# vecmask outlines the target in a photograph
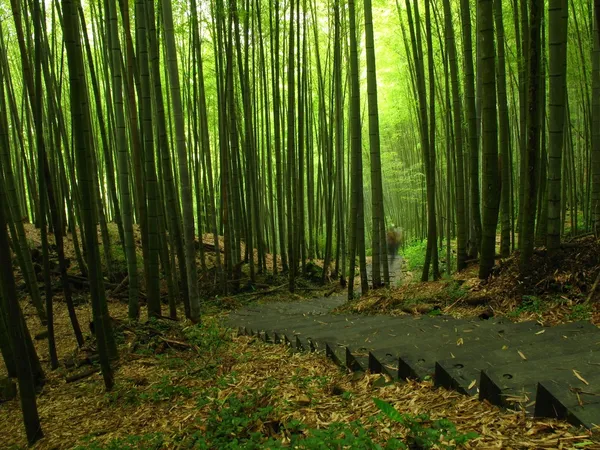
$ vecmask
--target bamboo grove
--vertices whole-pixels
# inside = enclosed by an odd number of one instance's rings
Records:
[[[3,0],[0,5],[0,346],[9,374],[18,377],[29,442],[42,436],[35,406],[35,389],[45,377],[18,303],[13,269],[18,265],[40,320],[47,324],[51,364],[58,367],[53,334],[53,294],[50,255],[56,255],[63,296],[79,346],[84,338],[73,304],[63,240],[71,236],[78,270],[88,280],[99,359],[107,390],[114,384],[110,363],[118,354],[111,328],[104,283],[115,277],[112,247],[120,248],[125,256],[130,319],[139,319],[142,299],[150,316],[162,316],[161,284],[167,285],[169,315],[175,319],[180,301],[188,318],[198,323],[203,308],[198,279],[209,280],[223,296],[238,289],[244,272],[253,284],[259,274],[284,272],[294,292],[297,279],[316,260],[322,261],[322,280],[339,279],[352,299],[357,275],[363,292],[390,284],[386,238],[388,228],[403,227],[403,241],[428,240],[422,280],[435,279],[478,259],[480,278],[489,277],[495,263],[497,234],[502,258],[519,249],[522,271],[526,271],[535,246],[546,246],[549,256],[555,255],[565,235],[600,230],[600,50],[597,20],[600,2],[588,0],[375,0],[231,0],[104,0],[96,3],[77,0]],[[40,230],[44,281],[39,287],[24,226],[28,221]],[[367,256],[372,269],[368,279]]]
[[[445,270],[450,273],[455,250],[457,270],[463,270],[470,261],[479,261],[479,276],[485,279],[490,275],[496,257],[505,257],[518,248],[521,271],[526,274],[535,246],[546,246],[550,259],[557,253],[563,236],[598,230],[599,166],[600,135],[595,125],[600,113],[598,106],[599,67],[598,30],[595,18],[599,2],[569,0],[541,1],[461,1],[433,1],[396,3],[409,72],[406,102],[412,113],[412,128],[403,135],[412,145],[401,153],[404,160],[421,162],[422,192],[412,209],[402,206],[404,223],[413,223],[406,228],[421,238],[427,237],[427,252],[422,280],[428,280],[430,263],[434,279],[440,276],[438,251],[445,252]]]

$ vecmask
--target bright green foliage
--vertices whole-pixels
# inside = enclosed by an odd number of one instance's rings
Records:
[[[541,313],[544,309],[544,305],[542,301],[539,297],[531,295],[523,295],[521,304],[510,314],[516,316],[517,316],[523,313]]]
[[[576,321],[588,320],[591,318],[592,308],[591,304],[585,303],[574,305],[571,312],[567,317],[569,320]]]
[[[227,333],[223,327],[222,328],[216,320],[207,318],[204,323],[192,326],[184,329],[184,333],[189,343],[198,347],[203,352],[215,354],[225,343],[231,341]]]
[[[124,438],[114,439],[105,444],[96,443],[93,436],[84,438],[85,444],[75,447],[75,450],[127,450],[142,449],[149,450],[162,448],[164,443],[164,436],[160,433],[147,433],[149,434],[128,436]]]
[[[123,404],[136,406],[144,402],[148,402],[157,403],[178,398],[188,398],[192,395],[192,391],[187,387],[179,384],[175,384],[169,377],[165,376],[158,382],[152,385],[147,389],[143,391],[136,387],[132,386],[120,386],[105,395],[110,404],[116,405]]]
[[[255,391],[249,391],[242,397],[232,396],[222,400],[215,400],[210,409],[210,414],[205,424],[206,430],[195,435],[196,440],[195,447],[201,449],[218,448],[222,449],[251,448],[260,448],[260,444],[265,440],[263,428],[274,420],[274,408],[268,404],[268,399],[265,392]]]
[[[453,449],[479,436],[475,432],[463,433],[458,432],[455,425],[450,421],[446,419],[431,420],[428,415],[422,414],[416,416],[412,416],[399,413],[393,406],[386,402],[375,398],[374,401],[377,406],[388,418],[401,424],[409,430],[406,441],[410,448],[415,448],[427,449],[436,446],[447,449]]]
[[[425,259],[427,246],[427,239],[422,240],[415,240],[407,244],[400,252],[400,253],[403,258],[403,265],[405,265],[408,270],[416,272],[421,271],[425,263]],[[440,269],[444,269],[446,263],[443,259]]]
[[[165,376],[157,383],[151,386],[151,388],[140,396],[142,400],[153,402],[160,402],[170,400],[179,397],[190,397],[192,393],[188,387],[176,384],[174,384],[170,378]]]
[[[416,271],[422,268],[424,264],[425,260],[425,254],[427,246],[427,240],[423,240],[419,241],[415,241],[407,245],[401,253],[404,259],[403,263],[408,265],[408,268],[411,270]]]
[[[275,408],[269,405],[267,392],[254,390],[249,392],[242,398],[230,397],[222,401],[215,401],[205,425],[207,430],[194,435],[194,447],[201,449],[217,448],[222,449],[271,449],[292,448],[315,449],[347,448],[360,449],[403,448],[398,446],[390,446],[382,447],[373,442],[374,429],[367,429],[358,422],[345,423],[334,423],[323,429],[307,429],[301,422],[294,420],[284,424],[278,422]],[[290,442],[285,446],[277,436],[268,437],[281,432],[289,436]]]
[[[308,429],[300,422],[295,420],[281,425],[275,418],[277,410],[268,405],[266,392],[250,391],[243,398],[231,397],[221,402],[216,401],[206,425],[206,431],[195,436],[197,439],[194,444],[195,448],[252,449],[272,449],[289,448],[312,449],[348,448],[357,449],[400,449],[417,447],[425,449],[441,444],[443,448],[452,449],[478,436],[474,433],[460,434],[453,423],[444,419],[432,421],[425,415],[413,416],[401,414],[390,405],[378,399],[373,400],[387,417],[398,422],[407,428],[408,434],[401,440],[393,438],[382,444],[375,442],[376,430],[373,425],[366,426],[358,421],[347,423],[333,423],[323,429]],[[289,444],[283,445],[277,435],[268,439],[265,435],[269,433],[277,434],[282,432],[289,437]]]
[[[296,435],[293,441],[298,448],[311,449],[349,448],[356,449],[391,449],[404,448],[400,442],[389,442],[384,446],[376,444],[373,440],[374,430],[366,428],[357,421],[348,424],[340,423],[334,423],[324,429],[308,430],[309,436],[303,439],[300,435]]]

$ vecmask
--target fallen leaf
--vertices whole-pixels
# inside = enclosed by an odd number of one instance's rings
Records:
[[[583,402],[579,393],[580,392],[575,392],[575,394],[576,394],[579,406],[583,406]]]
[[[523,360],[527,360],[526,356],[520,351],[518,351],[518,353]]]
[[[468,388],[469,390],[473,388],[476,384],[477,380],[475,379],[469,384]]]
[[[308,406],[311,402],[310,398],[307,396],[303,394],[297,396],[295,400],[296,403],[301,406]]]
[[[577,370],[573,369],[573,372],[576,377],[581,381],[587,385],[589,385],[589,382],[584,379],[579,373]]]

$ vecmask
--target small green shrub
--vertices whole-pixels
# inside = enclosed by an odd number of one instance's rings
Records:
[[[104,395],[109,404],[118,405],[130,405],[137,406],[144,402],[152,402],[157,403],[179,397],[187,398],[191,397],[192,393],[188,387],[179,385],[172,384],[169,377],[165,376],[157,383],[152,385],[145,391],[134,386],[124,385],[118,385],[111,391]]]
[[[455,301],[463,297],[467,294],[467,291],[462,285],[455,281],[451,281],[446,289],[446,291],[450,301]]]
[[[173,357],[168,354],[157,354],[156,357],[160,364],[162,366],[172,370],[178,370],[182,369],[186,367],[188,363],[184,360],[178,357]]]
[[[405,444],[408,444],[408,448],[413,448],[428,449],[437,446],[441,446],[446,449],[453,449],[479,436],[475,432],[463,433],[458,432],[454,423],[446,419],[431,420],[427,415],[423,414],[415,416],[400,413],[391,404],[379,399],[373,399],[375,403],[382,413],[390,419],[399,423],[408,429],[409,433],[405,438]]]
[[[315,449],[346,449],[369,450],[382,449],[382,447],[373,441],[375,430],[372,428],[365,428],[358,420],[347,424],[336,422],[323,429],[317,429],[305,430],[305,434],[292,434],[290,440],[290,448]],[[270,446],[268,442],[265,448],[285,448],[281,447]],[[385,449],[402,448],[385,446]]]
[[[542,301],[539,297],[531,295],[524,295],[521,302],[510,315],[517,316],[523,313],[542,313],[545,307]]]
[[[159,382],[151,386],[147,391],[140,394],[140,398],[143,400],[157,403],[175,398],[176,397],[182,397],[187,398],[191,397],[192,393],[188,387],[174,384],[171,383],[169,377],[164,376]]]
[[[427,247],[427,240],[422,240],[414,241],[408,244],[401,252],[402,257],[404,258],[404,262],[410,270],[415,271],[419,270],[423,268],[425,262],[425,258]]]
[[[586,303],[577,304],[572,307],[571,313],[567,315],[567,318],[574,321],[587,320],[591,319],[592,309],[591,305]]]
[[[158,449],[162,448],[164,444],[164,437],[162,433],[149,433],[142,435],[135,435],[114,439],[104,444],[95,442],[96,436],[90,436],[83,438],[84,443],[75,447],[75,450],[128,450],[141,449],[145,450]]]
[[[205,430],[194,434],[194,448],[204,449],[219,448],[219,449],[258,448],[267,440],[267,424],[272,425],[274,431],[279,431],[279,424],[274,418],[274,407],[269,404],[267,392],[256,390],[248,390],[244,395],[228,397],[222,400],[215,399],[209,413],[209,416],[204,424]]]
[[[224,344],[230,340],[225,330],[220,325],[218,321],[214,319],[207,319],[201,323],[185,328],[184,333],[188,341],[192,344],[198,347],[201,352],[212,354],[216,353]]]
[[[203,432],[194,433],[192,438],[194,448],[205,449],[281,449],[285,448],[308,449],[319,449],[346,448],[371,450],[383,448],[373,442],[374,429],[365,427],[358,422],[345,423],[334,423],[323,429],[308,429],[297,419],[282,424],[278,419],[278,411],[270,404],[269,389],[248,390],[242,395],[232,396],[222,400],[203,400],[199,406],[211,405],[208,419],[203,424]],[[284,445],[281,441],[282,435],[286,435],[290,441]],[[384,448],[401,448],[397,446]]]
[[[109,404],[114,405],[123,405],[121,404],[137,406],[141,403],[141,393],[136,387],[132,386],[126,386],[118,384],[109,392],[105,393],[105,398]]]

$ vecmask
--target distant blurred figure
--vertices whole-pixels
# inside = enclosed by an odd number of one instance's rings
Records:
[[[391,256],[392,262],[397,255],[398,250],[402,244],[403,235],[402,234],[402,229],[399,227],[395,227],[392,223],[392,227],[387,231],[386,236],[386,240],[387,246],[388,256]]]

